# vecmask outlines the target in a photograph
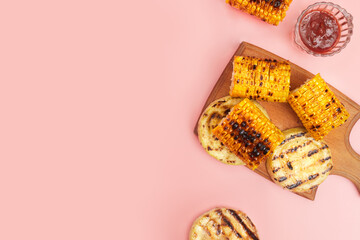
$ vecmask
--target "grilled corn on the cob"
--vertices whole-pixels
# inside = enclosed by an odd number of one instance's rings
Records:
[[[249,99],[245,98],[245,99],[233,107],[229,113],[219,124],[213,131],[213,134],[232,152],[242,159],[245,164],[251,169],[255,169],[268,155],[271,152],[284,140],[284,136],[282,133]]]
[[[288,101],[290,105],[296,113],[306,128],[316,140],[320,140],[325,136],[333,129],[345,123],[349,115],[344,106],[330,89],[326,83],[318,73],[315,77],[307,81],[300,87],[289,94]]]
[[[226,0],[226,3],[230,4],[231,6],[244,11],[261,19],[264,21],[274,25],[278,25],[285,17],[290,4],[293,0],[236,0]]]
[[[229,96],[226,96],[215,101],[209,104],[209,105],[205,110],[199,120],[198,125],[198,135],[200,142],[206,151],[212,156],[224,163],[232,165],[244,165],[241,159],[233,153],[217,139],[215,137],[212,132],[213,129],[217,127],[221,120],[230,112],[231,108],[243,100],[243,98],[233,98]],[[268,119],[269,117],[266,111],[259,103],[254,100],[252,100],[257,107],[265,114]]]
[[[230,90],[230,96],[235,97],[247,97],[251,99],[255,99],[276,102],[286,102],[289,93],[290,85],[290,77],[291,73],[289,64],[285,62],[278,62],[274,60],[260,59],[253,57],[235,56],[233,63],[233,71]]]

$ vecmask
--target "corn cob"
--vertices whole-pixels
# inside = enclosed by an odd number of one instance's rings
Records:
[[[329,133],[332,129],[340,126],[345,123],[349,115],[343,104],[339,101],[335,95],[330,89],[326,83],[318,73],[315,77],[307,81],[300,87],[289,94],[288,102],[300,119],[305,127],[316,140],[320,140]]]
[[[293,0],[226,0],[226,4],[227,3],[233,7],[242,10],[263,20],[264,21],[274,25],[278,25],[285,17],[290,4]]]
[[[278,62],[274,60],[270,60],[266,59],[264,60],[252,57],[236,56],[235,55],[233,63],[233,70],[230,91],[230,96],[235,97],[246,97],[254,99],[277,102],[286,102],[289,93],[290,85],[290,65],[285,62]]]
[[[232,108],[228,115],[224,118],[214,130],[213,128],[213,133],[217,139],[219,139],[229,150],[237,155],[249,168],[253,169],[257,168],[262,161],[284,140],[284,136],[280,130],[262,113],[260,109],[255,106],[250,100],[246,98]]]

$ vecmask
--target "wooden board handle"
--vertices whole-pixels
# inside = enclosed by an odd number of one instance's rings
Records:
[[[349,179],[350,180],[354,183],[360,194],[360,155],[354,151],[354,150],[351,146],[349,139],[351,131],[354,126],[359,119],[360,117],[360,113],[359,111],[350,122],[345,133],[345,145],[347,150],[346,154],[345,152],[340,155],[342,156],[337,156],[337,158],[341,158],[342,164],[338,166],[336,165],[333,171],[332,170],[332,174],[339,175]]]

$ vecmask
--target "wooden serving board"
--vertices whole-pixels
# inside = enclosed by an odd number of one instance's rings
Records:
[[[330,85],[329,86],[335,94],[345,106],[350,115],[346,123],[340,127],[331,131],[323,140],[329,145],[333,157],[334,167],[330,174],[342,176],[352,181],[360,192],[360,155],[353,150],[349,142],[349,135],[354,125],[360,117],[360,106],[345,95]],[[232,63],[235,55],[252,56],[262,58],[274,59],[280,61],[286,61],[286,60],[274,54],[256,46],[246,42],[242,42],[232,58],[227,65],[209,96],[203,108],[202,113],[208,105],[215,100],[228,95],[230,87],[232,72]],[[267,111],[273,123],[282,130],[302,126],[302,123],[288,103],[277,103],[261,101],[259,102]],[[315,75],[290,62],[291,68],[291,89],[295,89],[304,83],[308,79]],[[266,170],[265,161],[254,171],[271,181],[271,180]],[[311,200],[315,199],[317,187],[311,191],[306,193],[297,194]],[[194,130],[197,135],[197,123]]]

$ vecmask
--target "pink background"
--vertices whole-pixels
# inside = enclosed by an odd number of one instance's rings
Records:
[[[360,195],[352,183],[343,177],[331,176],[321,185],[314,203],[284,190],[243,167],[227,166],[210,157],[202,148],[192,131],[203,104],[226,64],[242,40],[264,48],[292,61],[314,73],[320,72],[327,81],[358,103],[360,99],[359,66],[360,40],[359,35],[360,1],[335,0],[354,15],[355,34],[345,50],[332,58],[318,58],[305,54],[295,47],[291,37],[292,29],[300,12],[314,1],[294,0],[284,22],[276,28],[226,5],[225,0],[137,1],[84,0],[40,1],[11,0],[0,4],[0,105],[1,109],[0,222],[0,239],[130,239],[187,240],[191,223],[199,214],[216,206],[227,206],[247,212],[256,225],[262,239],[274,240],[319,239],[360,239]],[[356,125],[350,140],[356,151],[360,152],[360,124]]]

